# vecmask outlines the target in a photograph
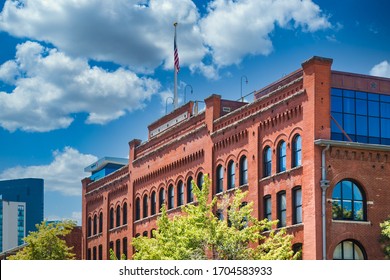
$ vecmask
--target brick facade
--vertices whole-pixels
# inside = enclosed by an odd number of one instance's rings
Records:
[[[199,176],[208,173],[213,182],[210,198],[232,192],[236,187],[248,191],[247,201],[254,201],[254,216],[259,219],[265,218],[264,198],[270,197],[272,219],[278,219],[279,197],[284,195],[286,202],[286,227],[294,236],[294,244],[302,244],[304,259],[323,259],[322,212],[322,150],[329,146],[325,154],[326,174],[329,186],[326,190],[326,258],[331,259],[336,246],[344,240],[354,240],[362,246],[368,259],[380,259],[384,257],[378,240],[380,233],[379,225],[390,213],[390,190],[388,186],[390,162],[388,146],[378,145],[344,146],[338,141],[331,141],[330,96],[331,87],[344,87],[359,90],[366,88],[389,94],[390,80],[347,73],[331,71],[332,59],[314,57],[302,64],[302,68],[256,92],[254,102],[246,103],[224,100],[218,95],[212,95],[205,100],[206,108],[204,112],[194,113],[194,103],[190,102],[165,116],[149,126],[149,138],[145,143],[135,139],[129,142],[129,165],[93,183],[89,178],[83,179],[83,259],[108,259],[110,245],[117,254],[127,253],[128,259],[132,254],[131,238],[138,235],[151,236],[151,231],[156,228],[160,196],[168,203],[171,185],[174,191],[173,204],[167,212],[172,216],[180,211],[179,186],[183,185],[183,204],[188,203],[188,184],[191,179],[197,181]],[[346,221],[332,220],[332,192],[335,185],[343,179],[350,179],[359,184],[364,192],[367,213],[365,221]],[[293,206],[294,196],[298,188],[302,194],[302,222],[296,222]],[[294,164],[294,141],[299,134],[302,142],[301,160],[298,165]],[[268,146],[271,150],[271,175],[264,176],[264,150]],[[283,141],[285,145],[285,170],[278,171],[279,147]],[[221,165],[223,169],[223,192],[217,193],[217,169]],[[228,174],[233,162],[235,173],[233,190],[228,187]],[[156,202],[156,215],[151,212],[154,197]],[[114,217],[114,225],[110,228],[110,211]],[[240,172],[245,160],[248,170]],[[247,173],[247,180],[242,180],[243,172]],[[127,220],[123,221],[124,210],[127,214]],[[318,139],[327,140],[326,145]],[[117,223],[117,212],[121,220]]]

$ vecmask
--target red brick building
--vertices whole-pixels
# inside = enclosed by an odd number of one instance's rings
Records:
[[[279,221],[278,227],[285,227],[295,236],[293,244],[297,247],[302,247],[303,259],[384,259],[380,241],[380,224],[390,213],[390,113],[390,79],[333,71],[331,59],[314,57],[303,63],[301,68],[255,93],[255,101],[248,103],[225,100],[218,95],[213,95],[205,99],[205,110],[198,113],[192,101],[149,125],[149,137],[147,141],[133,140],[129,142],[129,163],[100,180],[83,179],[83,259],[108,259],[110,247],[120,256],[123,252],[129,259],[132,253],[131,238],[138,235],[151,236],[151,231],[156,228],[156,220],[161,205],[165,203],[170,214],[180,213],[180,205],[192,202],[191,181],[201,182],[203,174],[209,174],[212,180],[210,198],[232,192],[238,188],[249,192],[246,200],[254,202],[254,216],[259,219],[268,218]]]

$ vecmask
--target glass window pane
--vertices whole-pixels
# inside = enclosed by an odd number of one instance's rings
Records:
[[[286,208],[286,195],[284,194],[283,193],[280,197],[280,204],[281,202],[280,208],[281,210],[285,210]]]
[[[344,98],[343,100],[343,104],[344,108],[343,109],[344,113],[351,113],[351,114],[355,113],[355,99],[348,98]]]
[[[369,116],[373,116],[378,117],[379,115],[379,104],[378,102],[370,101],[368,103],[368,112]]]
[[[382,94],[380,95],[380,99],[382,102],[386,102],[390,103],[390,95],[386,95]]]
[[[341,199],[341,183],[338,183],[334,188],[332,196],[332,199]]]
[[[342,243],[341,243],[337,245],[333,254],[333,259],[336,260],[341,260],[342,258]]]
[[[365,116],[356,116],[356,134],[358,135],[365,136],[369,135],[368,134],[367,117]]]
[[[379,118],[370,117],[369,120],[369,136],[375,137],[379,137]]]
[[[344,241],[343,244],[343,248],[344,258],[342,259],[348,260],[352,260],[354,259],[353,256],[354,247],[352,242],[350,241]]]
[[[342,97],[340,97],[332,96],[331,99],[331,111],[334,112],[342,112]]]
[[[302,207],[298,207],[296,210],[296,223],[302,223]]]
[[[354,243],[355,259],[356,260],[364,260],[364,256],[362,250],[355,244]]]
[[[295,201],[296,205],[300,205],[302,204],[302,200],[301,189],[297,189],[295,192]]]
[[[372,100],[379,101],[379,95],[374,93],[368,93],[367,97],[368,95],[368,100]]]
[[[356,220],[362,220],[364,219],[363,212],[363,202],[359,201],[355,201],[354,204],[354,215],[353,219]]]
[[[346,97],[355,98],[355,92],[350,90],[343,90],[343,96]]]
[[[381,117],[384,118],[390,118],[390,103],[383,103],[383,101],[380,105],[381,112],[379,113],[381,113]]]
[[[281,212],[280,223],[282,227],[286,226],[286,211],[282,211],[284,212]]]
[[[331,95],[336,96],[342,96],[342,91],[341,89],[333,88],[331,90]]]
[[[356,200],[363,200],[362,194],[361,193],[358,187],[354,184],[353,189],[353,198]]]
[[[342,213],[341,201],[339,200],[333,200],[332,205],[332,218],[335,219],[342,219],[343,216]]]
[[[343,218],[346,219],[353,219],[352,206],[352,201],[350,200],[343,200],[342,207],[343,205]]]
[[[332,118],[331,123],[331,131],[334,132],[341,132],[341,131],[338,126],[339,124],[339,126],[343,127],[343,115],[340,113],[332,113],[332,117],[336,120],[334,121]],[[337,121],[338,125],[336,124]]]
[[[345,114],[344,117],[344,125],[343,127],[346,133],[349,134],[355,134],[355,115]]]
[[[357,90],[356,94],[356,98],[361,99],[367,99],[367,93],[365,92],[358,92]]]
[[[390,138],[390,119],[381,119],[381,137],[384,138]]]
[[[342,195],[343,199],[352,199],[352,182],[348,181],[343,181],[341,182],[342,186]]]
[[[360,99],[356,100],[356,114],[361,115],[367,115],[367,101],[365,100],[358,100]]]

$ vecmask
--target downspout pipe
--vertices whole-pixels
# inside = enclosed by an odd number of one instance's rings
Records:
[[[330,149],[330,145],[328,144],[322,151],[321,165],[322,175],[320,183],[320,186],[322,190],[322,246],[323,260],[326,260],[326,190],[328,189],[329,185],[329,180],[327,180],[326,173],[326,152]]]

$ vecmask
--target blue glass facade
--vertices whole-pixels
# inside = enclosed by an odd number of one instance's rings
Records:
[[[331,139],[335,140],[350,141],[366,143],[390,145],[390,95],[372,93],[342,89],[332,88],[331,93]]]
[[[26,209],[23,211],[26,211],[26,236],[29,231],[35,231],[36,229],[35,225],[41,223],[44,217],[44,183],[43,179],[28,178],[24,179],[6,180],[0,181],[0,194],[3,200],[11,201],[24,202],[26,203]]]

